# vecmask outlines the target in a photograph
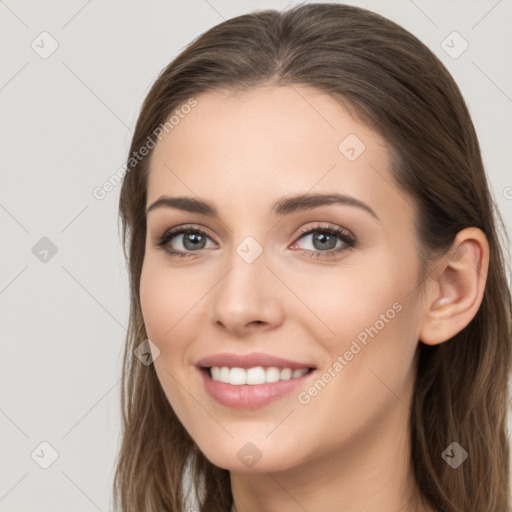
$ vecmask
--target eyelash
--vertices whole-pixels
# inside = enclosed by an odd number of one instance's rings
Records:
[[[337,248],[325,251],[319,251],[303,250],[302,255],[313,258],[333,257],[342,252],[355,248],[357,239],[344,229],[327,226],[318,226],[313,228],[304,228],[299,234],[297,241],[309,234],[318,232],[323,233],[327,233],[340,239],[345,245]],[[173,249],[169,247],[164,247],[176,236],[182,234],[188,234],[192,233],[201,235],[210,238],[203,230],[187,226],[182,226],[167,230],[153,245],[156,247],[163,247],[171,256],[186,257],[191,257],[193,253],[201,251],[184,251]]]

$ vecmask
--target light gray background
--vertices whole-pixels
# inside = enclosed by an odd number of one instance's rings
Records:
[[[192,39],[220,21],[258,8],[282,8],[296,2],[276,1],[193,0],[188,2],[71,0],[51,2],[0,0],[1,73],[0,78],[2,183],[0,196],[1,254],[0,298],[1,308],[1,450],[0,511],[110,511],[111,485],[119,432],[120,359],[128,318],[128,282],[117,226],[118,187],[102,200],[95,199],[91,193],[125,163],[133,128],[141,102],[160,70]],[[411,31],[436,53],[452,73],[468,103],[478,133],[491,186],[510,233],[512,216],[511,135],[512,131],[512,1],[443,1],[350,1],[383,14]],[[470,44],[467,50],[455,60],[440,45],[455,30]],[[31,250],[45,236],[57,247],[57,253],[43,262]],[[49,36],[38,36],[45,30],[59,44],[55,53],[44,59],[31,47],[32,43],[41,52],[51,49]],[[39,446],[45,440],[59,453],[56,461],[46,470],[35,463],[51,462],[51,449]],[[460,50],[461,40],[447,43]]]

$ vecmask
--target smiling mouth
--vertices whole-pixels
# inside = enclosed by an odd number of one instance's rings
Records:
[[[298,369],[256,366],[249,368],[212,366],[212,367],[201,368],[212,380],[237,386],[242,385],[259,385],[297,379],[314,371],[314,368],[304,368]]]

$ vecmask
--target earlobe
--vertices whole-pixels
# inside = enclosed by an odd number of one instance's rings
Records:
[[[449,252],[441,258],[438,264],[439,268],[434,281],[429,288],[433,291],[428,293],[424,305],[423,324],[420,329],[419,340],[429,345],[437,345],[452,338],[469,324],[476,314],[482,302],[488,270],[489,258],[489,245],[485,235],[479,228],[466,228],[458,233]]]

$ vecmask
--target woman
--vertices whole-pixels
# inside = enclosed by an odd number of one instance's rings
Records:
[[[472,121],[458,87],[440,61],[413,35],[383,17],[360,8],[336,4],[308,4],[284,12],[262,11],[224,21],[195,40],[162,72],[144,102],[134,134],[120,200],[123,240],[130,270],[131,313],[124,363],[123,434],[115,481],[116,506],[123,511],[248,511],[337,510],[505,512],[510,509],[506,426],[507,380],[510,367],[511,304],[492,202]],[[184,497],[190,480],[191,498]]]

